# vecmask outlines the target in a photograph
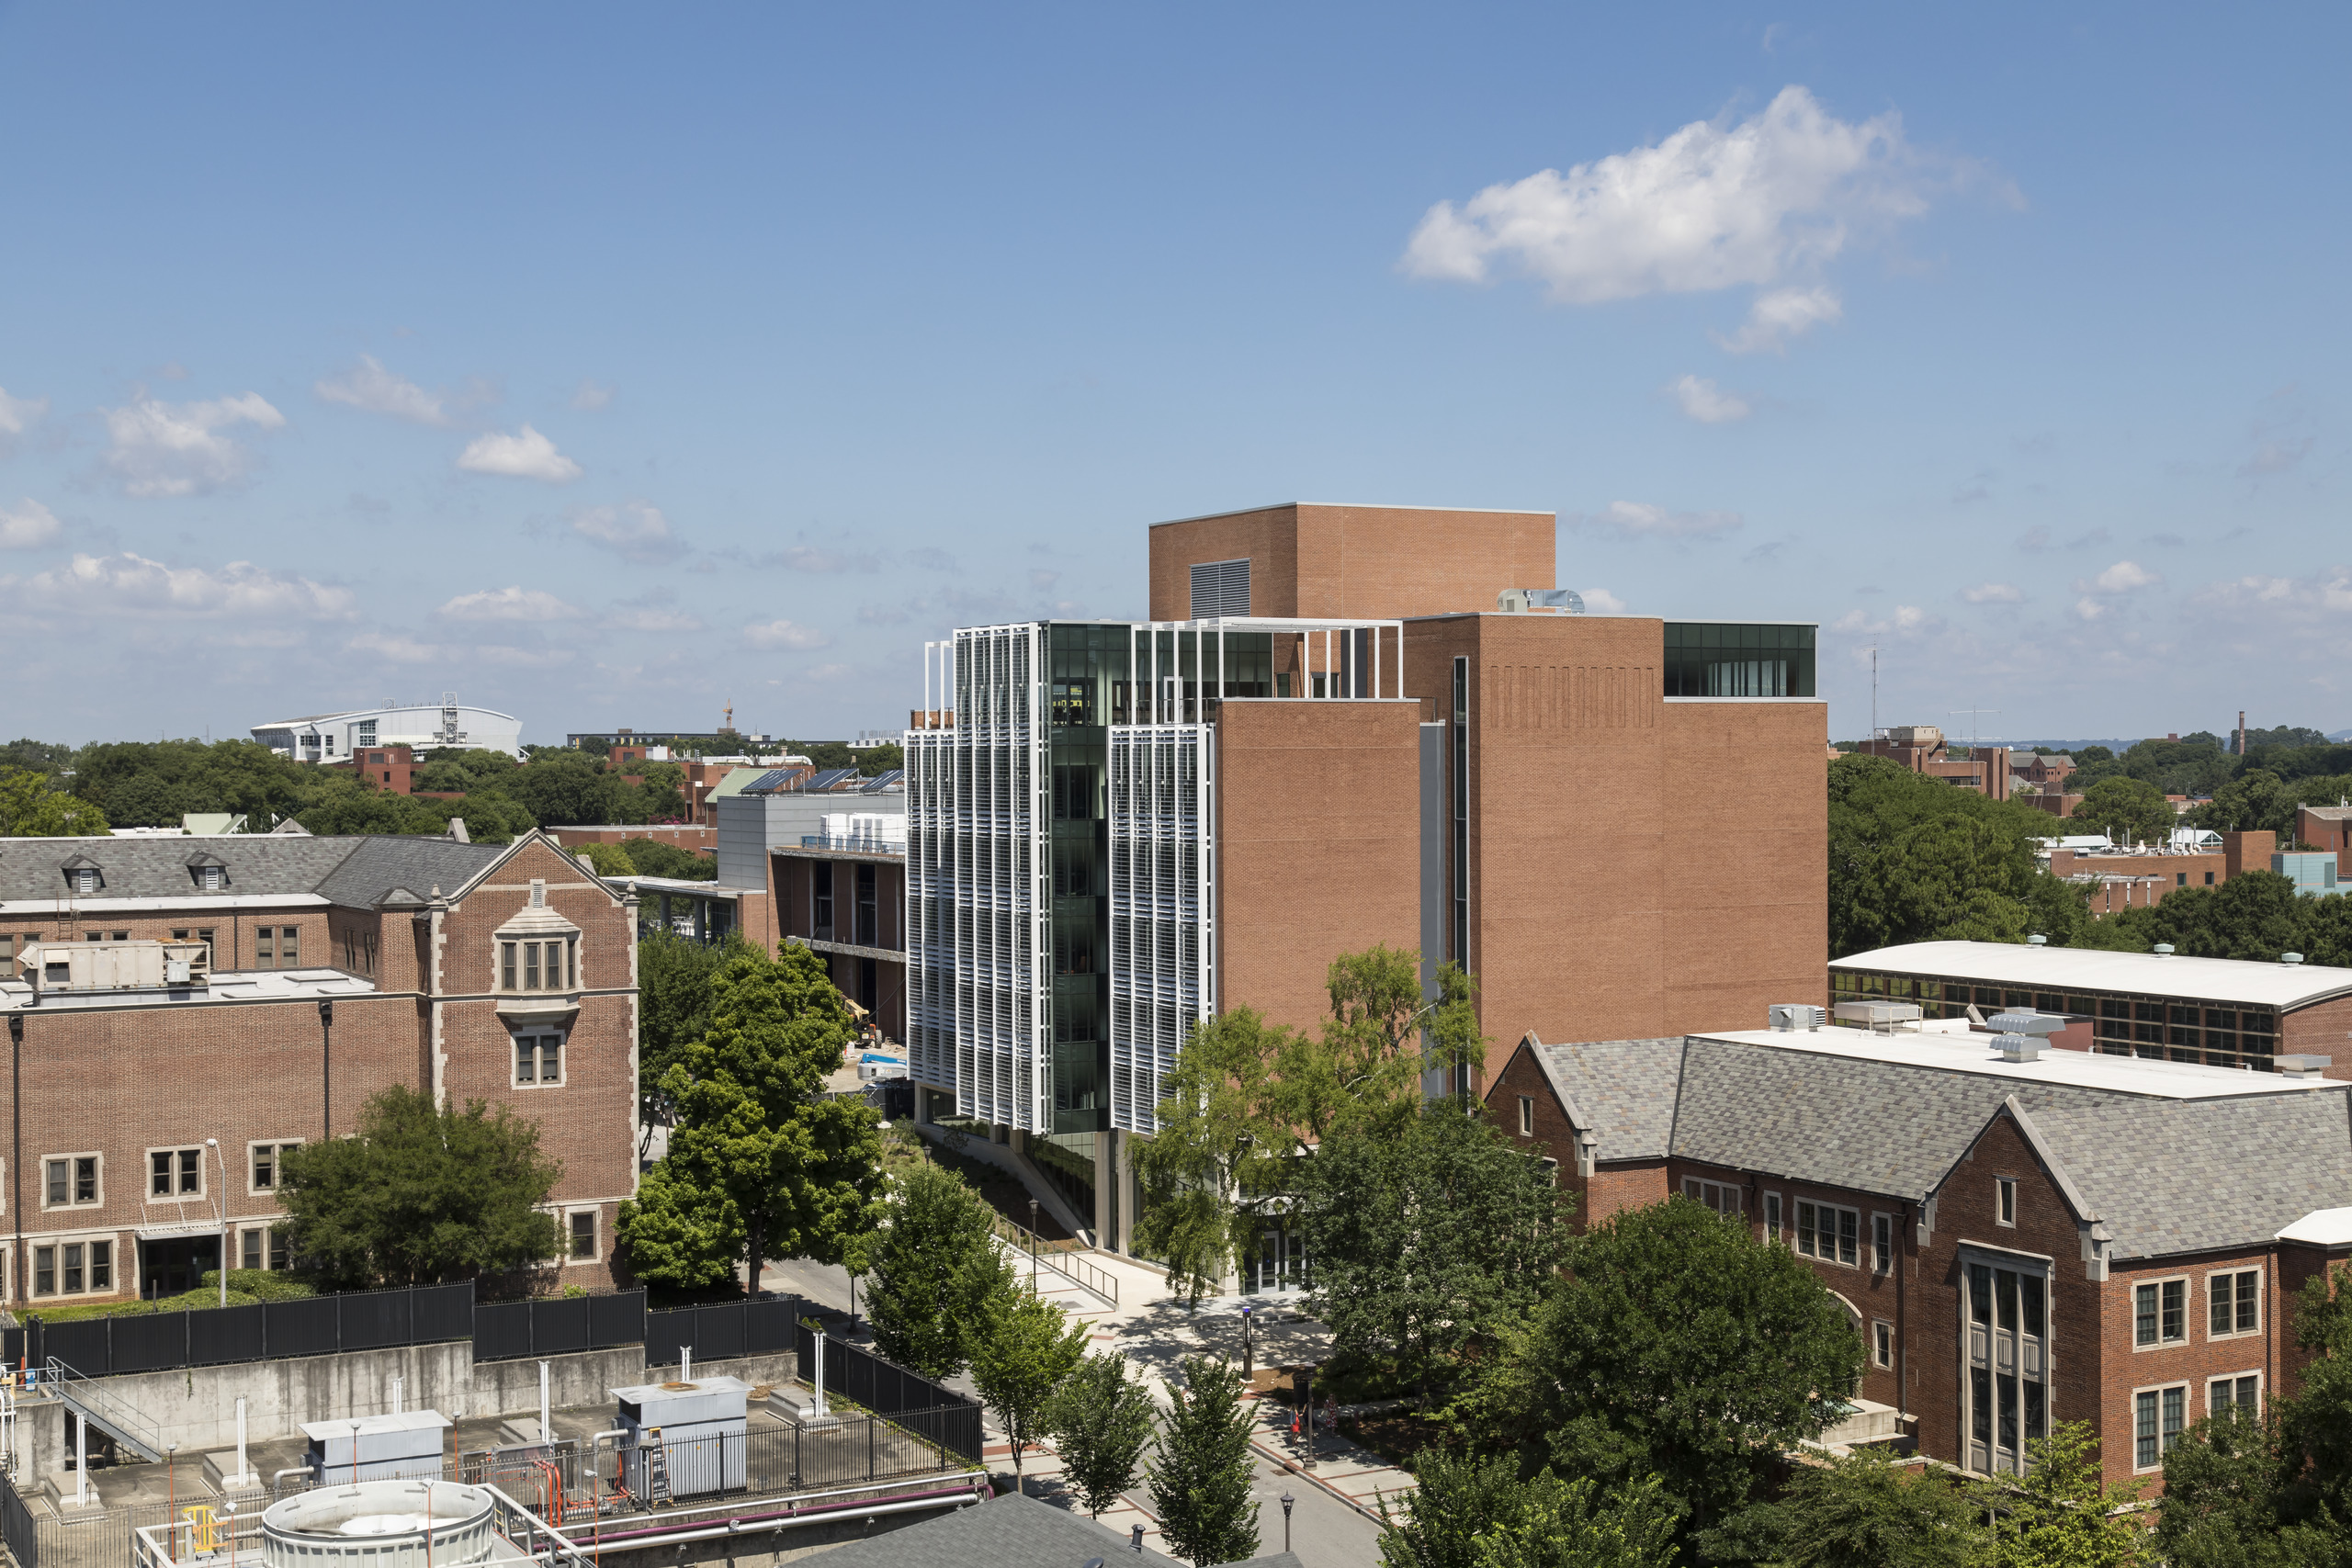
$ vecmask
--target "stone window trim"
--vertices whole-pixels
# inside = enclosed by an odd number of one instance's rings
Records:
[[[1871,1366],[1881,1370],[1889,1370],[1894,1367],[1895,1347],[1894,1324],[1890,1320],[1883,1318],[1871,1318],[1871,1325],[1870,1357]]]
[[[1870,1256],[1870,1271],[1876,1275],[1890,1275],[1896,1266],[1899,1250],[1896,1216],[1892,1212],[1875,1211],[1869,1215],[1870,1228],[1864,1243]]]
[[[2014,1176],[1997,1176],[1994,1178],[1995,1223],[2004,1228],[2016,1228],[2018,1205],[2018,1181]]]
[[[2188,1273],[2131,1279],[2126,1300],[2131,1312],[2132,1352],[2136,1354],[2170,1350],[2188,1346],[2195,1340],[2194,1318],[2204,1303],[2197,1294],[2197,1280]],[[2177,1337],[2166,1338],[2163,1331],[2164,1286],[2179,1285],[2183,1298],[2181,1330]],[[2156,1311],[2155,1339],[2142,1344],[2138,1331],[2139,1292],[2154,1289]]]
[[[568,1086],[569,1029],[553,1026],[525,1026],[510,1032],[510,1090],[560,1089]],[[527,1050],[531,1074],[526,1079],[522,1074]]]
[[[534,883],[527,903],[514,912],[490,937],[487,955],[491,976],[490,989],[501,998],[499,1010],[503,1015],[552,1010],[575,1003],[585,984],[582,929],[545,903],[544,884]],[[525,961],[526,943],[543,947],[557,943],[563,961],[563,974],[552,976],[543,961],[534,975]]]
[[[1787,1216],[1781,1192],[1769,1190],[1760,1194],[1760,1224],[1764,1239],[1769,1242],[1792,1247],[1790,1226],[1792,1223]]]
[[[26,1277],[23,1281],[28,1300],[74,1295],[105,1296],[122,1293],[119,1281],[123,1255],[119,1232],[113,1230],[45,1232],[25,1237]],[[82,1247],[84,1276],[78,1288],[65,1290],[66,1247]],[[40,1289],[40,1264],[46,1252],[51,1273],[49,1290]],[[108,1279],[103,1288],[94,1286],[90,1272],[95,1266],[105,1268]],[[90,1250],[95,1246],[107,1248],[103,1260],[94,1260]]]
[[[2257,1337],[2262,1335],[2267,1318],[2263,1270],[2260,1266],[2241,1265],[2210,1270],[2199,1280],[2191,1313],[2201,1309],[2205,1314],[2205,1337],[2209,1340],[2217,1340]],[[2250,1274],[2254,1279],[2254,1323],[2248,1327],[2233,1326],[2227,1330],[2217,1332],[2212,1328],[2212,1291],[2216,1280],[2229,1280],[2233,1300],[2233,1323],[2235,1323],[2234,1302],[2238,1279]]]
[[[603,1261],[603,1228],[601,1205],[567,1208],[559,1212],[560,1266],[594,1265]],[[584,1254],[576,1250],[583,1235],[588,1247]],[[584,1233],[579,1222],[587,1221]]]
[[[1802,1256],[1836,1267],[1860,1269],[1862,1242],[1860,1211],[1849,1206],[1801,1197],[1792,1203],[1791,1227],[1794,1237],[1792,1247]],[[1845,1256],[1849,1246],[1854,1256]],[[1813,1223],[1809,1228],[1805,1222],[1809,1217]]]
[[[2188,1382],[2177,1379],[2133,1388],[2129,1394],[2127,1432],[2132,1444],[2132,1470],[2135,1474],[2153,1474],[2161,1472],[2169,1438],[2176,1442],[2186,1431],[2190,1393]],[[2142,1462],[2147,1452],[2145,1439],[2140,1430],[2140,1416],[2143,1398],[2151,1401],[2156,1415],[2153,1462]],[[2162,1427],[2165,1393],[2178,1393],[2182,1427],[2168,1433]]]
[[[215,1156],[211,1148],[200,1145],[155,1145],[143,1151],[141,1169],[145,1178],[143,1185],[144,1201],[149,1204],[166,1203],[176,1204],[193,1200],[210,1201],[211,1165]],[[167,1191],[158,1194],[154,1190],[154,1163],[159,1155],[169,1161],[165,1173]],[[185,1156],[195,1155],[196,1187],[185,1189]]]
[[[1517,1097],[1518,1111],[1518,1134],[1522,1137],[1532,1136],[1534,1130],[1534,1096],[1521,1095]]]
[[[2269,1393],[2267,1376],[2257,1368],[2235,1371],[2208,1374],[2203,1381],[2203,1396],[2206,1402],[2205,1414],[2209,1416],[2219,1414],[2221,1407],[2212,1400],[2212,1391],[2216,1385],[2241,1385],[2249,1379],[2255,1382],[2258,1412],[2267,1405]]]
[[[308,1140],[300,1136],[248,1141],[246,1168],[249,1196],[274,1198],[283,1185],[282,1157],[286,1150],[304,1145]],[[265,1162],[267,1167],[269,1179],[266,1184],[260,1179]]]
[[[87,1150],[49,1154],[41,1156],[40,1210],[44,1212],[56,1212],[82,1208],[103,1207],[106,1196],[106,1167],[103,1152]],[[51,1202],[49,1196],[49,1167],[60,1161],[66,1166],[67,1195],[63,1201]],[[94,1195],[86,1199],[74,1196],[80,1177],[77,1161],[93,1161]]]

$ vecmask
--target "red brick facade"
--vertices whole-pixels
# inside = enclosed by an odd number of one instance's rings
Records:
[[[253,1147],[348,1134],[370,1094],[403,1083],[450,1102],[505,1105],[538,1122],[543,1149],[565,1168],[552,1197],[570,1240],[572,1213],[594,1215],[586,1257],[558,1265],[566,1282],[611,1283],[612,1224],[617,1203],[634,1191],[637,1121],[635,957],[633,910],[551,843],[534,834],[502,853],[485,851],[473,879],[408,904],[319,908],[319,897],[243,898],[234,913],[202,907],[109,917],[103,898],[84,903],[70,924],[1,916],[6,936],[79,940],[90,930],[141,940],[211,929],[216,955],[209,999],[175,1000],[130,994],[7,999],[11,1026],[20,1025],[21,1170],[11,1154],[5,1182],[7,1299],[68,1302],[194,1287],[191,1258],[164,1259],[156,1246],[218,1236],[214,1198],[225,1196],[232,1267],[245,1261],[248,1231],[264,1267],[270,1264],[268,1228],[283,1211],[257,1179]],[[577,964],[566,987],[521,995],[502,983],[498,931],[524,911],[577,928]],[[202,1150],[199,1190],[151,1195],[149,1158],[158,1151]],[[556,1083],[518,1083],[514,1031],[560,1037]],[[257,967],[255,931],[296,930],[296,962]],[[66,1202],[49,1203],[48,1162],[65,1159]],[[77,1159],[96,1159],[96,1189],[79,1202]],[[109,1245],[105,1289],[92,1278],[92,1241]],[[78,1290],[65,1280],[68,1244],[80,1246]],[[544,882],[544,909],[530,909],[534,882]],[[332,1025],[322,1024],[321,1000],[333,1002]],[[41,1279],[40,1248],[56,1277]]]

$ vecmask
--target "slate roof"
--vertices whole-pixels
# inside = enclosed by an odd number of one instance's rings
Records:
[[[200,849],[228,867],[227,884],[219,896],[249,897],[311,894],[346,907],[371,908],[398,886],[425,894],[435,884],[451,893],[508,852],[508,846],[460,844],[445,839],[385,836],[291,837],[243,835],[207,838],[198,842],[177,836],[155,838],[0,839],[0,901],[50,901],[69,894],[64,863],[76,856],[99,866],[102,886],[96,895],[78,897],[77,907],[95,911],[111,899],[182,900],[202,897],[189,870],[191,849]]]
[[[1668,1152],[1685,1040],[1676,1037],[1536,1046],[1535,1055],[1579,1128],[1598,1134],[1600,1159],[1663,1158]]]
[[[1125,1535],[1045,1502],[1016,1493],[824,1551],[820,1557],[827,1568],[1075,1568],[1097,1557],[1113,1563],[1167,1564],[1172,1560],[1152,1550],[1137,1557]],[[1221,1568],[1301,1568],[1298,1557],[1284,1551]]]
[[[1786,1179],[1921,1201],[1939,1189],[1985,1129],[2012,1100],[2121,1258],[2261,1245],[2310,1212],[2352,1204],[2352,1085],[2057,1051],[2038,1065],[1999,1065],[1969,1036],[1879,1036],[1834,1029],[1818,1034],[1687,1037],[1533,1047],[1579,1128],[1599,1134],[1593,1156],[1602,1164],[1668,1156]]]

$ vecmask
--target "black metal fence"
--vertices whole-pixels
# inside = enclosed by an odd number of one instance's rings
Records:
[[[7,1366],[40,1366],[52,1357],[88,1378],[472,1339],[475,1360],[496,1360],[617,1348],[644,1340],[647,1316],[643,1290],[605,1295],[477,1304],[471,1282],[307,1297],[227,1307],[28,1324],[0,1332],[0,1354]]]
[[[37,1522],[9,1479],[0,1475],[0,1538],[20,1568],[40,1568],[40,1540]]]
[[[853,1345],[828,1337],[824,1352],[824,1380],[829,1400],[834,1395],[909,1427],[925,1440],[974,1463],[981,1460],[981,1407],[971,1398]],[[814,1382],[816,1332],[805,1324],[795,1324],[795,1346],[801,1382]]]
[[[794,1350],[797,1318],[808,1305],[797,1298],[786,1297],[740,1301],[643,1313],[643,1335],[648,1366],[679,1365],[682,1348],[690,1351],[696,1361],[706,1361],[785,1353]]]

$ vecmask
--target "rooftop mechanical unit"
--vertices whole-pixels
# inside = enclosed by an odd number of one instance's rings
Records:
[[[448,1417],[430,1409],[304,1424],[300,1427],[308,1441],[304,1462],[321,1487],[342,1482],[358,1482],[438,1475],[443,1462],[443,1433],[454,1425]]]
[[[746,1484],[746,1440],[749,1384],[732,1376],[708,1376],[696,1379],[613,1389],[617,1403],[615,1426],[622,1430],[621,1451],[624,1485],[640,1506],[650,1506],[663,1499],[738,1490]]]

